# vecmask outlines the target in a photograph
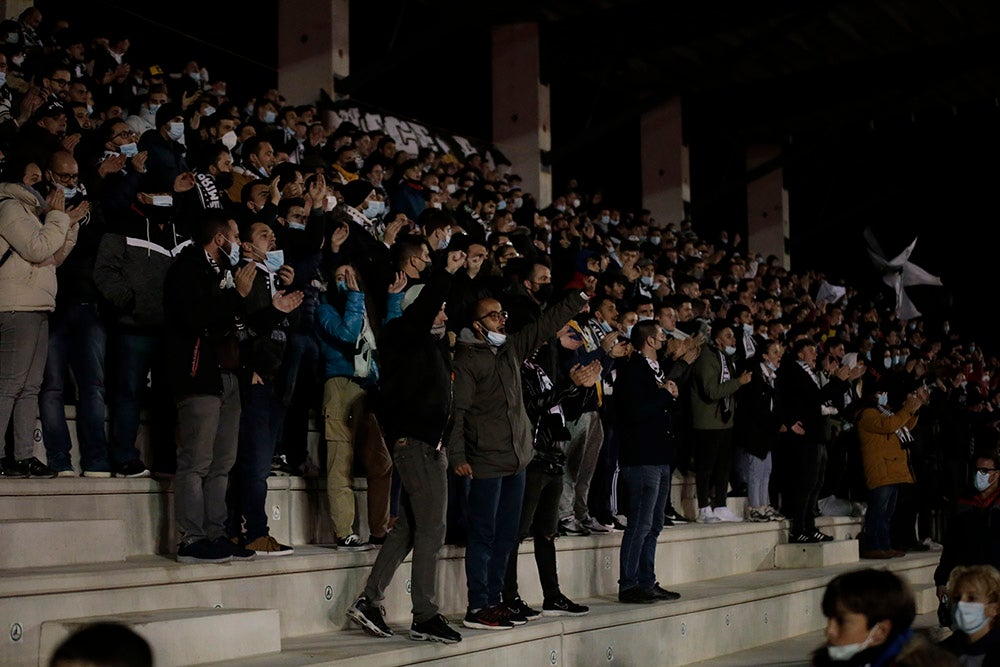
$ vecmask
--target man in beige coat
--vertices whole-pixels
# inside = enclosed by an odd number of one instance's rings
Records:
[[[57,287],[56,270],[72,249],[78,234],[77,222],[87,211],[87,204],[66,211],[64,194],[57,187],[45,200],[31,187],[16,182],[0,184],[0,430],[5,430],[13,415],[14,456],[0,462],[0,477],[54,477],[52,470],[33,456],[33,431],[38,408],[38,393],[42,381],[48,345],[48,314],[54,310]]]

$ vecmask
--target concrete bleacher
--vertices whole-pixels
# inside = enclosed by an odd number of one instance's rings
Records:
[[[342,553],[332,549],[322,479],[278,477],[269,479],[268,511],[275,536],[296,546],[292,556],[218,565],[180,565],[173,560],[172,483],[153,479],[103,479],[3,480],[0,484],[0,525],[5,538],[0,557],[0,616],[10,635],[0,639],[3,665],[44,665],[59,640],[84,623],[107,618],[130,624],[153,643],[159,665],[317,666],[322,665],[513,665],[683,665],[779,642],[820,629],[825,624],[818,605],[826,584],[834,574],[859,567],[856,540],[860,518],[820,517],[817,524],[839,541],[818,545],[788,545],[785,523],[683,524],[663,530],[656,558],[661,585],[683,594],[677,602],[627,606],[616,602],[619,534],[559,539],[557,545],[561,585],[566,595],[593,607],[588,617],[541,619],[503,633],[461,629],[463,642],[450,646],[413,642],[406,638],[410,617],[408,561],[401,567],[386,594],[386,614],[398,637],[372,639],[348,622],[343,614],[360,590],[377,552]],[[439,562],[439,603],[444,614],[458,625],[465,610],[464,548],[445,546]],[[931,576],[937,554],[912,554],[877,564],[895,570],[914,584],[920,613],[936,608]],[[540,605],[541,595],[530,543],[521,546],[518,564],[523,598]],[[676,474],[673,500],[691,515],[693,483]],[[730,508],[741,513],[745,499],[730,499]]]

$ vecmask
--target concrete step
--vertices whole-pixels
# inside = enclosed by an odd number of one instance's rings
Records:
[[[223,661],[277,654],[281,649],[278,611],[266,609],[238,609],[188,608],[92,616],[80,618],[47,621],[42,624],[39,653],[39,665],[46,665],[59,644],[78,629],[96,622],[114,622],[127,625],[150,643],[157,667],[181,667],[204,662]]]
[[[481,665],[591,665],[608,664],[678,666],[722,656],[817,631],[826,624],[819,605],[828,579],[854,566],[842,565],[801,570],[773,570],[675,586],[683,597],[675,602],[646,605],[622,605],[609,596],[578,600],[591,606],[590,615],[574,618],[543,618],[522,627],[500,632],[476,631],[460,627],[461,615],[452,613],[450,619],[463,636],[462,643],[448,646],[408,641],[406,623],[394,623],[395,638],[372,639],[358,629],[285,639],[280,655],[246,659],[237,664],[247,667],[389,667],[419,663],[440,666]],[[886,565],[904,577],[922,579],[929,576],[929,558],[915,558],[907,563],[905,558]],[[210,667],[236,667],[237,662],[218,662]]]
[[[850,563],[857,563],[859,559],[859,549],[857,540],[843,540],[813,544],[780,544],[775,547],[775,567],[780,568],[809,568]]]
[[[125,524],[119,519],[60,520],[50,519],[35,519],[21,520],[0,520],[0,534],[4,535],[0,543],[0,569],[20,568],[28,566],[39,567],[88,563],[121,562],[125,560],[126,553]]]
[[[281,608],[281,636],[285,638],[326,633],[347,627],[344,612],[362,588],[377,552],[342,553],[322,546],[298,546],[293,556],[219,565],[182,565],[165,556],[139,556],[114,565],[84,565],[0,570],[0,618],[9,626],[17,625],[22,640],[12,645],[12,655],[24,656],[11,664],[34,664],[40,624],[50,619],[101,614],[154,611],[165,608]],[[778,524],[725,524],[680,526],[663,531],[657,553],[657,573],[662,584],[668,588],[737,575],[774,572],[774,546],[788,538],[786,530]],[[615,594],[617,587],[620,534],[558,539],[556,545],[561,587],[570,598],[581,599]],[[463,548],[448,546],[443,549],[438,565],[438,602],[445,613],[462,613],[467,605]],[[408,593],[410,563],[404,563],[386,592],[387,619],[404,624],[412,612]],[[522,596],[528,601],[540,601],[541,592],[530,544],[522,544],[518,561]],[[857,531],[857,520],[844,518],[818,519],[826,532],[842,534]],[[910,556],[898,560],[926,564],[925,581],[929,581],[938,556],[922,560]]]
[[[784,640],[727,655],[715,657],[709,660],[692,663],[687,667],[809,667],[811,663],[809,656],[819,647],[824,645],[826,641],[824,631],[817,630]],[[937,617],[935,611],[917,615],[913,625],[914,629],[920,632],[926,632],[937,642],[951,632],[941,628],[937,625]]]

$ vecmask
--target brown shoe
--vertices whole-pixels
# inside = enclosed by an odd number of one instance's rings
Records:
[[[292,547],[279,543],[276,539],[269,535],[258,538],[246,544],[245,548],[254,552],[259,556],[280,556],[291,555],[293,551]]]
[[[865,559],[889,559],[894,557],[894,552],[887,550],[871,550],[860,553],[860,558]]]
[[[893,550],[890,550],[891,555],[895,558],[898,557],[902,557],[906,555],[906,551],[891,549]]]

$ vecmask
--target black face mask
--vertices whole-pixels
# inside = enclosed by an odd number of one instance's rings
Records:
[[[234,176],[232,172],[220,172],[213,177],[213,179],[217,187],[222,190],[228,190],[234,184]]]
[[[346,171],[352,173],[356,173],[360,170],[356,162],[351,161],[348,164],[340,166]]]
[[[534,293],[535,298],[540,302],[548,302],[553,294],[553,287],[551,283],[541,285]]]

